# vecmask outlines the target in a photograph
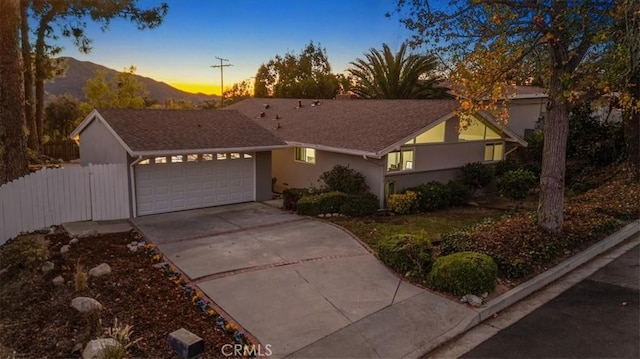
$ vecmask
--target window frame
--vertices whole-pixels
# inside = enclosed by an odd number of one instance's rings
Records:
[[[313,165],[315,165],[317,161],[317,153],[315,148],[307,147],[295,147],[294,150],[294,161],[299,163],[303,163]],[[309,157],[306,152],[310,150],[314,151],[313,152],[312,161],[307,160]]]
[[[416,151],[414,147],[408,148],[401,148],[400,150],[392,151],[387,154],[387,158],[386,171],[388,173],[397,173],[410,171],[414,171],[415,169],[416,155]],[[389,160],[389,155],[399,153],[399,162],[403,167],[399,169],[390,169]],[[404,152],[411,152],[411,161],[405,161],[404,159]],[[405,168],[405,162],[410,163],[410,168]]]
[[[484,162],[494,162],[501,161],[503,158],[496,159],[496,147],[499,146],[501,147],[501,152],[502,156],[500,157],[504,157],[504,151],[505,145],[504,147],[504,142],[494,142],[492,143],[486,143],[484,149]],[[486,157],[488,147],[492,147],[492,159],[487,159],[487,155]]]

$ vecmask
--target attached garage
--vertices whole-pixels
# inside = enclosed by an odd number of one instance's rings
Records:
[[[253,153],[225,153],[221,154],[156,157],[135,167],[135,177],[138,215],[143,215],[199,208],[251,201],[255,201],[255,159]],[[185,158],[194,160],[185,162]]]
[[[93,111],[74,132],[72,136],[79,136],[81,164],[128,163],[131,192],[130,203],[134,216],[146,215],[246,202],[271,199],[271,150],[285,148],[286,144],[248,118],[235,111],[195,110],[153,110],[108,109]]]

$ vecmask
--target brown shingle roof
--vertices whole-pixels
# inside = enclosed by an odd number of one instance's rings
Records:
[[[133,152],[196,150],[241,148],[264,147],[277,147],[286,144],[262,127],[236,111],[202,110],[172,110],[132,109],[99,109],[98,112],[109,125]]]
[[[285,141],[324,146],[341,149],[377,154],[411,135],[437,120],[453,112],[459,106],[456,100],[321,100],[318,106],[312,106],[314,100],[302,100],[303,107],[298,109],[298,99],[252,98],[232,105],[226,108],[239,111]],[[264,117],[259,116],[264,112]]]

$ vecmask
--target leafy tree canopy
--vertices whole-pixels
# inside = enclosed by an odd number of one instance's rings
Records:
[[[88,80],[84,89],[85,97],[89,103],[83,104],[83,108],[87,113],[94,108],[144,108],[147,94],[146,87],[135,78],[136,67],[132,66],[119,73],[112,79],[107,79],[106,71],[102,70],[97,70],[94,77]]]
[[[365,53],[365,59],[356,59],[349,70],[355,84],[350,90],[362,98],[395,99],[436,98],[446,97],[447,88],[438,87],[438,83],[442,81],[436,74],[436,58],[431,55],[425,55],[411,54],[407,52],[407,44],[403,43],[398,51],[394,54],[387,44],[383,44],[382,52],[376,49],[370,49],[369,53]]]
[[[47,119],[45,135],[48,139],[56,141],[61,140],[66,140],[83,118],[83,113],[79,101],[75,98],[66,94],[61,96],[50,96],[45,107],[45,114]]]
[[[254,96],[259,97],[308,98],[332,98],[337,94],[340,85],[336,76],[331,71],[326,50],[311,42],[297,55],[290,52],[283,56],[277,55],[267,63],[260,66],[256,74]]]
[[[251,85],[250,80],[245,80],[240,82],[232,84],[232,87],[225,90],[223,95],[224,99],[224,105],[227,106],[245,99],[251,97],[250,89]]]

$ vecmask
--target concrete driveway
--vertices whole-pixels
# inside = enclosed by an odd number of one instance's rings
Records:
[[[242,204],[141,217],[133,220],[134,224],[178,267],[206,294],[263,344],[270,344],[275,357],[284,357],[390,305],[421,294],[423,290],[399,279],[382,264],[357,241],[344,231],[328,223],[288,213],[261,203]]]

